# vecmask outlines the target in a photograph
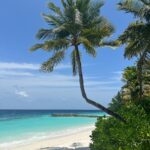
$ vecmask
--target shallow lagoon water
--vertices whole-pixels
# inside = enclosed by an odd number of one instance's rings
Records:
[[[57,136],[61,134],[65,134],[73,131],[75,132],[91,125],[94,125],[96,121],[96,118],[92,118],[74,117],[51,117],[50,115],[54,113],[64,114],[65,113],[84,114],[97,115],[101,116],[106,115],[103,113],[98,111],[68,110],[0,110],[0,147],[13,144],[17,144],[36,140],[40,140],[48,138]]]

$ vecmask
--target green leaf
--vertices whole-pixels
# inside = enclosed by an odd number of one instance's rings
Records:
[[[30,51],[34,51],[43,47],[43,44],[35,44],[34,46],[30,48]]]
[[[94,47],[91,42],[87,39],[83,37],[80,37],[78,42],[82,44],[83,44],[84,48],[85,48],[87,53],[95,57],[96,55],[96,51]]]
[[[57,7],[54,3],[50,2],[49,4],[48,2],[48,6],[50,10],[54,11],[54,13],[58,13],[57,14],[62,16],[62,13],[59,7]]]
[[[46,72],[52,72],[55,66],[57,66],[63,59],[65,55],[65,51],[63,50],[61,51],[55,52],[53,56],[47,61],[42,64],[41,69],[42,70]]]

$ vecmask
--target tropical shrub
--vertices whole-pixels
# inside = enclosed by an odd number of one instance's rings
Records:
[[[148,115],[145,111],[140,105],[138,106],[134,104],[129,104],[131,105],[122,106],[119,111],[120,114],[127,120],[127,124],[118,121],[114,118],[110,117],[106,119],[99,118],[96,124],[96,128],[93,132],[91,138],[93,142],[90,145],[91,150],[149,150],[150,146],[150,119]]]
[[[149,113],[150,115],[150,97],[146,97],[142,99],[139,103],[139,105],[141,105],[148,115]]]
[[[121,92],[117,92],[119,93],[113,98],[111,103],[109,105],[109,109],[115,112],[119,111],[122,106],[123,106],[125,102],[123,98],[122,97],[122,93]]]

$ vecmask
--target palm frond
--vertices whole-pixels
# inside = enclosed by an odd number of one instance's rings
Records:
[[[150,6],[150,0],[141,0],[145,5]]]
[[[76,5],[78,9],[80,12],[84,12],[87,11],[88,8],[90,4],[90,0],[77,0],[76,3]]]
[[[122,44],[127,43],[130,41],[141,40],[143,37],[145,33],[145,31],[147,32],[147,29],[145,30],[145,26],[144,23],[140,22],[135,22],[137,23],[131,23],[127,29],[123,32],[124,33],[120,35],[118,39]]]
[[[60,8],[55,5],[54,3],[50,2],[48,4],[48,8],[54,12],[55,13],[61,16],[63,16]]]
[[[45,40],[50,39],[59,39],[68,37],[69,33],[66,29],[65,24],[63,24],[59,26],[54,28],[55,29],[40,29],[36,35],[37,39],[43,40],[47,39]]]
[[[37,39],[48,39],[54,36],[53,33],[52,29],[40,29],[36,35]]]
[[[139,19],[144,19],[149,22],[150,20],[150,1],[148,0],[123,0],[119,3],[118,4],[120,10],[124,10],[125,12],[134,14],[134,16],[139,17],[141,18]]]
[[[146,49],[148,50],[149,49],[148,47],[150,39],[149,36],[149,25],[145,25],[144,23],[140,23],[136,22],[137,23],[133,23],[129,25],[129,26],[119,38],[118,41],[120,41],[120,43],[124,44],[126,43],[127,47],[126,45],[124,56],[130,59],[131,58],[135,56],[137,56]]]
[[[44,48],[43,45],[44,44],[36,44],[30,48],[30,51],[36,51],[38,49]]]
[[[82,44],[83,44],[84,47],[87,53],[95,57],[96,55],[96,51],[91,42],[87,39],[83,37],[81,37],[77,40],[80,40],[78,42]]]
[[[128,44],[125,49],[124,56],[125,58],[132,59],[130,58],[135,57],[139,56],[139,54],[143,51],[144,51],[143,47],[144,48],[142,44],[138,41],[134,41],[136,42],[132,42],[128,43]]]
[[[135,16],[142,17],[143,13],[142,15],[142,10],[143,6],[141,2],[140,1],[130,0],[124,0],[119,3],[118,4],[120,10],[123,10],[128,13],[133,13],[134,15]]]
[[[82,16],[82,21],[84,25],[84,27],[89,28],[90,28],[96,25],[97,23],[98,25],[98,22],[102,21],[100,14],[99,16],[100,10],[100,9],[103,5],[102,1],[95,1],[97,2],[89,1],[87,0],[87,4],[86,1],[83,1],[78,4],[82,4],[81,5],[77,5],[78,10],[81,12]]]
[[[41,48],[42,49],[46,50],[47,51],[52,51],[52,50],[56,51],[64,49],[67,49],[69,46],[69,41],[65,39],[58,39],[54,40],[46,41],[42,44],[37,44],[33,46],[33,47],[29,50],[34,51]]]
[[[83,37],[84,37],[90,41],[93,45],[98,46],[99,46],[100,41],[105,37],[109,37],[114,31],[114,29],[111,25],[106,23],[107,24],[103,23],[105,24],[98,24],[97,26],[87,29],[87,28],[82,30],[81,35]]]
[[[66,0],[61,0],[61,2],[64,8],[68,7],[67,6],[67,5],[65,1]]]
[[[74,0],[66,0],[66,1],[69,7],[70,6],[74,6]]]
[[[61,17],[54,15],[47,15],[43,13],[42,15],[44,19],[49,25],[56,26],[56,27],[64,23],[63,22],[63,21]]]
[[[55,69],[53,68],[58,65],[63,59],[65,55],[65,51],[63,50],[61,51],[59,51],[55,53],[54,54],[50,59],[42,64],[41,69],[42,70],[46,72],[51,72]]]

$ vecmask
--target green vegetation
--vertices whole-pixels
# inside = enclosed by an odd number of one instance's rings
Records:
[[[130,58],[137,57],[137,71],[139,86],[139,98],[141,99],[143,96],[143,69],[145,65],[149,62],[150,56],[149,58],[150,50],[150,1],[148,0],[126,0],[119,3],[119,9],[120,9],[128,13],[132,13],[134,16],[138,18],[136,21],[136,22],[131,23],[129,26],[119,38],[120,43],[122,44],[126,44],[125,52],[124,54],[125,58],[132,59]]]
[[[125,84],[117,95],[117,96],[113,98],[111,103],[109,105],[109,109],[123,116],[127,122],[126,124],[120,122],[114,118],[113,117],[109,117],[108,119],[99,118],[96,124],[96,128],[93,132],[91,137],[93,142],[90,146],[91,150],[149,150],[150,144],[150,95],[149,97],[150,92],[149,88],[145,88],[143,89],[144,95],[142,99],[139,99],[139,88],[137,76],[137,71],[136,66],[131,66],[133,67],[127,67],[124,71],[123,76],[123,80]],[[147,75],[143,80],[144,82],[147,81]]]
[[[149,70],[148,70],[144,68],[143,67],[142,80],[142,97],[141,99],[140,92],[140,87],[138,79],[138,70],[136,66],[130,66],[132,67],[128,67],[124,70],[123,75],[123,79],[122,79],[124,83],[124,86],[123,86],[121,91],[122,95],[122,99],[126,100],[124,101],[130,101],[128,100],[132,99],[132,101],[137,102],[146,97],[150,97],[150,74]]]
[[[149,92],[147,88],[144,88],[143,91],[145,93],[142,99],[139,99],[139,88],[137,76],[137,70],[135,66],[131,66],[133,67],[127,67],[124,71],[123,76],[123,80],[125,84],[117,95],[117,96],[113,98],[111,103],[109,105],[109,109],[123,116],[127,122],[126,124],[120,122],[114,118],[112,117],[106,118],[108,119],[99,118],[96,124],[96,128],[93,132],[91,138],[93,143],[90,146],[91,150],[149,150],[150,144],[150,95],[149,97],[150,91]],[[147,80],[147,78],[143,78],[143,82]]]
[[[131,13],[139,19],[130,25],[118,39],[114,42],[109,42],[110,44],[115,46],[117,45],[126,44],[124,56],[129,59],[136,57],[137,59],[135,65],[128,67],[124,70],[122,79],[124,83],[124,85],[116,97],[112,99],[112,101],[109,106],[109,109],[119,114],[124,117],[127,123],[125,124],[119,121],[114,118],[110,117],[106,119],[99,118],[96,124],[96,128],[93,132],[91,137],[93,142],[90,145],[91,150],[150,150],[150,0],[124,0],[119,3],[119,9],[126,11],[127,13]]]
[[[90,145],[91,150],[149,150],[150,144],[150,119],[148,115],[140,105],[138,106],[133,104],[129,104],[125,106],[122,106],[118,112],[126,119],[128,123],[126,124],[122,123],[111,117],[105,120],[100,118],[97,122],[96,124],[96,128],[93,132],[91,137],[93,142],[94,143]]]

